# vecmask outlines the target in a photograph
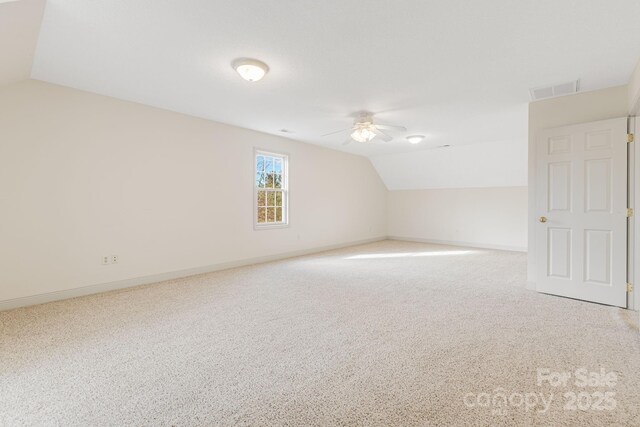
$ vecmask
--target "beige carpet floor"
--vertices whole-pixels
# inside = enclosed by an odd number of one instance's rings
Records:
[[[526,254],[512,252],[469,249],[404,242],[386,241],[340,250],[0,313],[0,426],[29,425],[90,426],[201,425],[640,425],[640,346],[636,312],[540,294],[525,289]],[[543,373],[571,373],[566,385],[538,384],[538,369]],[[581,373],[602,372],[610,376],[590,386],[580,384]]]

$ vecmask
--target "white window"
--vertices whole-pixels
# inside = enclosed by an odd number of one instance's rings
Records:
[[[261,228],[281,227],[288,225],[288,156],[280,154],[256,150],[254,158],[255,171],[254,194],[254,208],[255,228]]]

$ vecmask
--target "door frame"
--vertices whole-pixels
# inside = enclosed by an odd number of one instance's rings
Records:
[[[634,209],[634,214],[628,222],[628,251],[629,255],[628,260],[628,281],[633,284],[634,288],[632,292],[628,295],[628,307],[633,310],[640,311],[640,291],[638,280],[640,277],[640,268],[633,268],[640,265],[640,249],[636,249],[636,242],[640,242],[640,227],[637,226],[637,217],[640,213],[640,173],[637,172],[636,168],[640,163],[640,150],[636,149],[636,145],[640,136],[640,119],[634,116],[630,116],[628,122],[628,132],[633,133],[635,137],[635,142],[628,144],[628,157],[629,161],[628,170],[629,177],[628,182],[629,206]]]

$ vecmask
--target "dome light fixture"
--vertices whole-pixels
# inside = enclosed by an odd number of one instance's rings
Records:
[[[255,82],[261,80],[269,70],[269,67],[263,62],[255,59],[245,58],[240,58],[232,61],[232,66],[241,77],[246,80],[250,82]]]
[[[412,144],[417,144],[423,141],[425,137],[424,135],[411,135],[406,137],[406,139]]]

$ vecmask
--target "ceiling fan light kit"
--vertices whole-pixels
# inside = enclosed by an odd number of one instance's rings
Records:
[[[374,139],[377,135],[372,128],[373,125],[370,123],[364,123],[358,126],[350,135],[352,139],[358,142],[369,142]]]
[[[345,145],[353,141],[364,143],[372,142],[375,138],[379,138],[385,142],[389,142],[393,140],[393,137],[387,134],[384,130],[389,130],[406,131],[406,127],[374,123],[373,114],[365,111],[363,112],[357,113],[357,117],[354,121],[353,127],[337,131],[322,135],[323,136],[328,136],[334,134],[345,132],[349,132],[349,138],[342,144]]]

